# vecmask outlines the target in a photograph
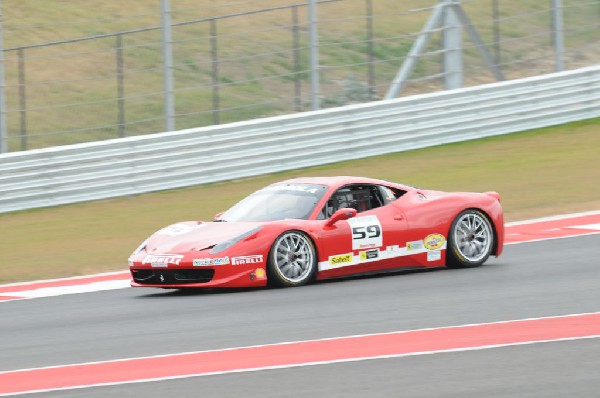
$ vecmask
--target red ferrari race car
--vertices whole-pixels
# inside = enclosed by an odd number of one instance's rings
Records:
[[[315,280],[406,268],[453,267],[474,267],[482,265],[490,255],[500,256],[503,248],[504,234],[503,214],[498,193],[450,193],[420,189],[411,186],[366,178],[348,177],[316,177],[292,179],[268,186],[250,195],[210,222],[189,221],[173,224],[156,232],[136,249],[129,259],[132,280],[131,285],[137,287],[186,288],[275,286],[300,286]]]

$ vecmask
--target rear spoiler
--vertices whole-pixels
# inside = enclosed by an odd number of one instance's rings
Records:
[[[485,192],[485,194],[493,197],[499,202],[501,201],[499,193],[494,191],[488,191],[490,192]]]

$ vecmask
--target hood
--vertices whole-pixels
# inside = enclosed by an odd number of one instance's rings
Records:
[[[171,225],[158,231],[149,238],[147,242],[146,249],[147,253],[179,253],[202,250],[238,236],[262,225],[262,223],[246,222],[183,222]]]

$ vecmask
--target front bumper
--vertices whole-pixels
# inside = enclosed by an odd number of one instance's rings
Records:
[[[257,287],[266,286],[267,283],[266,272],[263,268],[256,268],[241,270],[237,269],[233,270],[224,267],[206,268],[160,268],[132,267],[130,270],[132,276],[131,285],[133,287],[176,288],[203,288],[226,287],[238,288],[241,287]]]
[[[132,280],[136,283],[142,285],[182,284],[193,284],[210,282],[213,278],[215,273],[214,269],[131,269]]]

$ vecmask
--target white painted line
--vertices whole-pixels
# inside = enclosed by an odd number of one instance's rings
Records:
[[[52,391],[80,389],[107,386],[142,383],[158,381],[181,379],[238,373],[255,372],[259,371],[332,364],[397,358],[444,353],[476,351],[487,349],[516,346],[523,346],[544,343],[571,341],[600,338],[598,334],[548,339],[544,339],[483,345],[479,346],[462,347],[423,351],[416,351],[401,353],[343,358],[299,363],[231,369],[216,371],[150,378],[123,380],[125,381],[98,383],[74,386],[57,387],[48,389],[31,390],[6,394],[0,394],[0,397],[29,394]],[[64,365],[12,370],[0,372],[0,375],[8,375],[12,373],[51,369],[55,369],[108,363],[134,361],[153,358],[165,358],[209,352],[218,352],[287,345],[295,345],[323,341],[335,341],[374,336],[406,334],[419,332],[454,329],[463,329],[469,327],[479,327],[489,325],[496,325],[520,323],[524,323],[532,321],[569,318],[600,314],[600,312],[590,312],[592,313],[572,314],[501,321],[408,330],[389,332],[364,334],[308,340],[294,341],[219,349],[142,357]]]
[[[599,235],[600,231],[598,232],[594,232],[579,234],[568,235],[564,236],[550,237],[546,237],[537,239],[533,239],[524,241],[512,242],[506,242],[505,244],[506,246],[511,245],[523,244],[537,242],[554,240],[570,238],[571,238],[594,235]]]
[[[560,215],[540,218],[506,223],[505,224],[506,227],[521,225],[532,224],[540,222],[561,220],[571,218],[587,216],[594,215],[600,215],[600,210],[596,210],[594,211],[583,212],[577,213]]]
[[[592,224],[584,225],[573,226],[563,227],[566,229],[578,229],[591,230],[595,230],[600,231],[600,223],[596,224]]]
[[[268,370],[274,370],[323,365],[328,365],[386,359],[394,359],[415,356],[460,352],[476,351],[497,348],[517,346],[524,346],[545,343],[551,343],[582,340],[600,338],[600,334],[590,336],[574,337],[549,340],[542,340],[471,347],[440,350],[415,352],[409,353],[374,356],[344,359],[283,365],[257,367],[196,374],[192,374],[125,381],[110,383],[103,383],[84,385],[79,386],[27,391],[20,393],[0,394],[0,397],[4,397],[40,393],[44,392],[74,390],[117,385],[136,384],[160,381],[186,379],[196,377],[202,377],[241,373],[258,372]]]
[[[589,312],[526,318],[478,323],[471,323],[455,325],[434,327],[385,332],[357,334],[351,335],[302,340],[294,340],[281,342],[232,347],[220,348],[196,351],[191,351],[169,354],[162,354],[139,357],[121,358],[112,360],[96,361],[37,367],[17,369],[6,371],[0,371],[0,375],[17,372],[60,368],[72,366],[90,365],[108,363],[134,361],[144,359],[165,358],[169,357],[186,356],[192,354],[232,351],[256,348],[261,348],[274,346],[291,345],[314,342],[327,341],[332,341],[361,338],[366,337],[391,335],[451,329],[457,329],[490,325],[498,325],[525,322],[580,317],[598,315],[600,311]]]
[[[130,280],[116,280],[114,281],[105,281],[79,285],[55,287],[40,288],[38,289],[15,292],[14,295],[19,297],[28,298],[34,298],[49,297],[72,294],[96,292],[100,291],[120,289],[130,287]],[[6,295],[13,295],[13,293],[6,293]]]
[[[79,276],[68,277],[52,279],[38,280],[33,281],[19,282],[4,284],[0,284],[0,288],[9,287],[28,285],[43,283],[48,283],[66,281],[83,279],[87,279],[101,277],[114,275],[115,276],[124,275],[128,275],[130,271],[117,271],[102,273]]]

